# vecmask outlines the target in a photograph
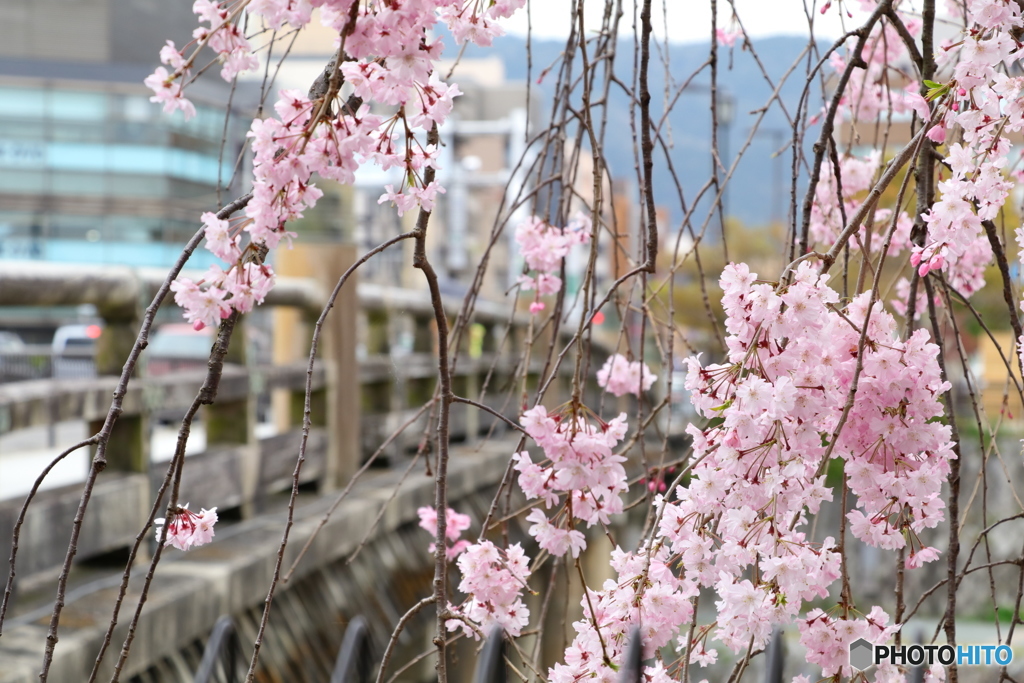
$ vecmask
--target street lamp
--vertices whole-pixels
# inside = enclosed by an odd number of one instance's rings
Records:
[[[726,91],[719,91],[716,103],[716,116],[720,125],[727,129],[735,119],[735,99],[731,94]]]
[[[786,139],[790,132],[784,128],[775,127],[771,128],[758,128],[752,132],[754,136],[770,136],[773,151],[771,157],[773,161],[772,178],[772,185],[771,218],[772,222],[777,224],[782,223],[783,180],[782,153],[790,144]]]
[[[721,132],[719,139],[719,157],[722,161],[723,167],[728,171],[728,162],[729,156],[728,147],[730,128],[735,118],[736,104],[735,98],[728,92],[719,90],[715,105],[715,117]],[[721,194],[720,227],[723,243],[725,239],[725,227],[724,220],[728,213],[727,190],[728,182],[722,187]],[[717,166],[712,170],[717,178]],[[718,163],[713,158],[713,164]]]

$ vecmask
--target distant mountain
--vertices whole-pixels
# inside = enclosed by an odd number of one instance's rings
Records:
[[[774,160],[771,155],[789,140],[792,131],[777,103],[772,104],[735,173],[726,195],[727,212],[751,226],[763,225],[775,218],[786,219],[789,207],[789,182],[792,159],[789,149]],[[676,102],[664,133],[676,173],[680,176],[688,204],[709,176],[710,166],[709,71],[707,67]],[[733,156],[742,147],[772,91],[751,54],[738,46],[733,50],[719,48],[719,88],[735,100],[735,116],[725,135],[719,132],[723,152]],[[620,90],[614,90],[609,111],[606,155],[613,176],[627,181],[635,178],[633,148],[627,99]],[[791,37],[757,39],[754,46],[766,72],[774,84],[789,69],[806,45],[806,40]],[[526,40],[509,35],[496,40],[491,48],[467,48],[466,57],[498,56],[503,60],[508,80],[527,79]],[[542,113],[548,117],[557,76],[555,67],[537,86],[539,73],[557,60],[565,44],[556,40],[532,41],[532,79],[543,99]],[[709,57],[707,44],[669,44],[670,93]],[[655,202],[670,209],[672,220],[678,224],[682,217],[678,195],[663,157],[656,160]],[[652,47],[651,74],[652,114],[660,118],[665,90],[666,68]],[[799,64],[779,95],[792,116],[803,87],[805,63]],[[616,74],[628,83],[632,77],[633,39],[621,39]],[[702,222],[708,208],[700,207],[693,217],[697,228]],[[812,108],[820,106],[820,89],[816,102],[812,94]]]

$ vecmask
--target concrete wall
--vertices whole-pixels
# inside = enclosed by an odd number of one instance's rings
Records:
[[[306,642],[285,632],[301,622],[287,612],[287,593],[309,580],[350,587],[328,610],[336,616],[336,630],[321,641],[321,649],[335,643],[327,658],[335,656],[344,623],[339,615],[365,614],[375,625],[377,639],[383,636],[406,608],[424,595],[422,577],[429,579],[432,557],[427,551],[429,535],[415,529],[417,507],[433,504],[433,479],[414,473],[387,507],[373,535],[372,551],[368,545],[359,561],[346,566],[345,558],[360,545],[389,496],[401,472],[383,473],[343,503],[316,538],[289,586],[282,586],[271,620],[278,653],[268,652],[268,661],[286,669],[309,657],[286,646]],[[214,543],[184,554],[169,550],[158,570],[122,680],[164,667],[199,640],[205,640],[220,614],[233,614],[249,626],[239,626],[244,636],[260,609],[271,578],[285,517],[280,511],[219,529]],[[120,574],[110,576],[71,593],[64,611],[50,681],[71,683],[86,680],[109,618]],[[22,613],[11,619],[0,642],[0,683],[35,683],[41,663],[50,606]],[[449,493],[455,508],[479,494],[487,495],[500,480],[514,443],[493,442],[479,450],[467,447],[454,449],[450,470]],[[334,499],[329,495],[301,504],[286,555],[285,570],[297,555]],[[99,679],[108,680],[144,573],[140,566],[133,577],[125,609],[114,636],[113,655],[106,658]],[[325,578],[338,572],[347,573],[341,580]],[[273,680],[300,681],[294,674]],[[314,632],[323,615],[309,624]],[[383,557],[391,557],[387,565],[379,565]]]

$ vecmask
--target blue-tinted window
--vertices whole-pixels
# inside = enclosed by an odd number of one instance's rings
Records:
[[[45,188],[45,176],[42,171],[22,170],[0,170],[0,188],[6,194],[41,194]]]
[[[1,87],[0,92],[0,116],[7,117],[42,118],[46,115],[46,95],[45,91],[34,89]]]
[[[106,178],[103,174],[64,172],[53,172],[51,175],[50,192],[59,195],[74,195],[103,196],[107,194],[107,187]]]
[[[74,120],[103,122],[107,115],[107,95],[103,93],[98,93],[75,91],[54,90],[49,93],[49,115],[53,118],[59,120]]]

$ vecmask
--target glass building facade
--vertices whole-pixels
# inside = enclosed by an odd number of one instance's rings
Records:
[[[197,108],[197,117],[186,122],[180,112],[164,115],[160,106],[149,102],[150,92],[141,82],[158,64],[158,51],[167,38],[186,46],[198,21],[190,2],[157,0],[1,0],[5,10],[0,25],[0,262],[11,259],[160,266],[170,266],[185,241],[199,228],[199,214],[217,207],[219,182],[226,201],[248,188],[248,177],[231,178],[256,101],[250,85],[240,83],[233,94],[234,121],[224,137],[224,118],[232,87],[213,74],[185,89]],[[216,56],[204,49],[198,63],[206,64]],[[189,266],[203,267],[205,255],[198,253]],[[221,139],[229,140],[221,154]],[[246,174],[246,163],[238,166]]]
[[[186,122],[180,112],[165,115],[159,106],[149,102],[148,91],[139,83],[4,77],[0,73],[0,259],[37,259],[56,262],[119,263],[142,266],[171,266],[183,245],[198,229],[200,212],[217,208],[219,186],[222,200],[244,184],[234,176],[243,137],[232,123],[223,146],[226,109],[195,100],[197,116]],[[213,258],[203,252],[189,264],[200,268]],[[246,173],[246,164],[238,164],[239,173]]]

